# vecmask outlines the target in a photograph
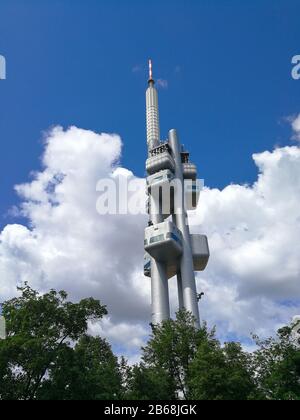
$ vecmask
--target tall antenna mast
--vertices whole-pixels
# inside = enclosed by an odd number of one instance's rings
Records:
[[[149,82],[154,82],[153,78],[152,65],[152,61],[153,60],[149,59]]]
[[[152,65],[152,61],[150,58],[149,63],[149,72],[148,87],[146,93],[146,109],[147,131],[147,137],[148,149],[150,150],[153,148],[158,146],[160,142],[160,134],[159,119],[158,100],[158,96],[157,91],[154,85],[155,83],[153,79]]]

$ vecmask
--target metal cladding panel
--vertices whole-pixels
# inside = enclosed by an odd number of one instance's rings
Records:
[[[173,277],[177,274],[180,267],[180,262],[179,258],[174,260],[168,261],[165,262],[165,266],[167,279],[169,279]],[[146,253],[144,257],[144,275],[147,277],[151,277],[151,260],[150,255]]]
[[[163,170],[156,173],[147,177],[147,192],[151,197],[157,204],[156,209],[161,215],[163,219],[166,219],[172,212],[174,208],[174,192],[172,188],[172,182],[174,178],[174,173],[167,169],[168,170]],[[153,201],[149,199],[149,204],[147,208],[149,209],[148,214],[151,211],[150,206],[151,208],[150,202]]]
[[[145,246],[145,250],[155,259],[160,262],[168,262],[172,261],[182,255],[182,246],[175,240],[171,238],[163,239],[158,242],[152,243]]]
[[[200,195],[202,188],[202,183],[198,180],[195,181],[191,180],[187,180],[184,182],[185,194],[185,206],[186,210],[195,210],[197,207],[199,201]]]
[[[189,163],[184,163],[182,164],[183,168],[183,175],[184,179],[187,179],[196,180],[197,176],[197,169],[195,164]]]
[[[172,222],[167,221],[145,228],[145,251],[158,261],[161,262],[170,262],[176,260],[182,253],[182,238],[181,233]]]
[[[174,161],[171,155],[170,155],[167,151],[157,155],[149,157],[146,162],[146,170],[149,175],[151,175],[162,170],[164,170],[168,169],[172,171],[174,171],[174,165],[175,167]]]
[[[180,231],[172,221],[167,221],[159,223],[147,227],[145,230],[145,239],[149,239],[154,236],[156,236],[162,234],[175,233],[181,240],[181,233]]]
[[[156,216],[159,216],[161,221],[163,221],[169,217],[173,209],[173,204],[174,206],[173,200],[171,195],[170,200],[164,201],[164,206],[160,206],[162,207],[161,213],[158,209],[152,211],[150,198],[147,198],[146,203],[146,211],[149,215],[152,218]]]
[[[174,173],[168,169],[165,170],[162,170],[154,174],[147,177],[147,182],[148,192],[150,188],[151,188],[164,186],[167,182],[169,185],[170,181],[174,179]]]
[[[210,256],[208,242],[207,238],[205,235],[197,234],[192,234],[191,237],[191,241],[193,256],[194,270],[197,271],[203,271],[206,267],[208,263],[209,257]]]
[[[176,203],[175,208],[175,221],[178,228],[182,233],[183,241],[183,255],[180,261],[180,276],[178,280],[179,299],[180,305],[193,314],[195,321],[195,327],[200,328],[200,321],[197,297],[197,293],[193,263],[193,259],[191,241],[187,216],[185,208],[184,197],[184,191],[175,191],[176,196],[175,199]],[[173,129],[169,131],[169,143],[176,166],[175,176],[182,182],[183,182],[181,146],[177,134],[176,130]]]
[[[158,104],[158,97],[157,92],[154,86],[150,86],[146,92],[146,111],[147,133],[147,140],[149,148],[155,147],[159,143],[160,139],[159,119]]]
[[[179,260],[177,259],[178,260],[167,262],[166,265],[166,270],[167,278],[169,279],[173,277],[178,273],[180,266]]]

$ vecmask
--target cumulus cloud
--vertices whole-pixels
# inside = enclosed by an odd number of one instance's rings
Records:
[[[208,234],[211,251],[211,258],[207,270],[200,275],[199,285],[207,292],[206,300],[203,300],[203,312],[210,321],[221,325],[223,331],[242,336],[255,331],[264,334],[271,334],[276,327],[288,321],[291,316],[299,311],[300,295],[300,244],[298,239],[300,235],[300,148],[295,146],[277,149],[273,151],[252,155],[259,170],[258,181],[252,186],[230,185],[221,191],[207,188],[202,192],[200,205],[192,216],[194,231],[201,225],[201,230]]]
[[[300,113],[299,115],[292,119],[292,128],[294,132],[294,134],[293,138],[296,140],[300,141]]]
[[[97,195],[96,186],[99,179],[114,177],[120,179],[124,177],[134,177],[131,172],[119,169],[118,165],[121,149],[121,140],[117,135],[99,134],[73,127],[65,131],[61,127],[57,127],[47,134],[45,141],[45,151],[42,159],[43,169],[35,174],[30,182],[17,186],[16,190],[21,198],[20,212],[28,219],[28,226],[16,225],[7,225],[0,234],[0,279],[1,301],[14,295],[16,285],[27,281],[35,288],[43,292],[51,287],[69,291],[71,299],[78,299],[88,295],[99,299],[107,305],[113,323],[119,324],[146,323],[150,315],[150,283],[142,275],[143,254],[143,229],[146,222],[144,215],[110,215],[100,216],[96,210]]]
[[[72,127],[66,131],[57,126],[46,135],[44,153],[42,159],[43,168],[34,174],[30,182],[16,186],[16,190],[20,197],[20,211],[28,220],[28,225],[12,224],[6,226],[0,234],[0,301],[15,295],[15,286],[26,281],[42,292],[52,288],[67,290],[73,300],[92,295],[108,306],[109,317],[99,325],[90,325],[90,332],[103,334],[112,341],[116,349],[128,355],[131,361],[136,360],[138,349],[149,331],[150,309],[150,280],[143,276],[143,233],[147,220],[144,214],[99,215],[96,210],[97,194],[96,187],[99,180],[109,178],[122,182],[126,177],[134,180],[141,185],[141,199],[144,200],[144,180],[135,177],[132,172],[120,166],[121,138],[112,134],[100,134]],[[268,335],[300,310],[300,242],[300,147],[293,146],[253,155],[259,172],[257,181],[251,186],[230,185],[222,190],[206,188],[201,194],[199,208],[190,215],[192,231],[206,233],[209,237],[211,257],[207,270],[197,275],[198,290],[205,291],[205,297],[200,303],[202,316],[210,325],[217,324],[221,338],[247,338],[251,331]],[[171,280],[172,307],[176,308],[176,284]]]
[[[158,86],[159,87],[163,89],[167,89],[168,87],[168,81],[165,79],[163,79],[159,78],[156,82],[156,83]]]
[[[93,335],[99,335],[108,339],[108,341],[114,345],[114,350],[120,355],[126,354],[128,359],[132,364],[136,362],[140,356],[138,352],[147,339],[148,329],[139,323],[116,322],[112,322],[111,318],[107,317],[100,323],[91,323],[89,326],[89,333]]]

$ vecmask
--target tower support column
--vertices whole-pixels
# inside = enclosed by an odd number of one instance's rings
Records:
[[[186,210],[185,211],[184,190],[184,185],[182,169],[181,152],[178,137],[175,129],[169,131],[169,144],[170,144],[175,162],[175,176],[181,183],[181,191],[178,190],[174,192],[177,196],[175,199],[176,206],[175,211],[175,216],[177,228],[181,231],[183,239],[183,253],[180,264],[180,268],[183,300],[183,306],[187,311],[191,312],[195,319],[195,326],[200,329],[200,321],[198,304],[195,278],[193,262],[193,258],[190,235]]]
[[[158,261],[151,257],[151,295],[152,303],[151,301],[152,313],[152,324],[155,325],[160,324],[161,322],[170,318],[169,291],[168,279],[166,273],[166,268],[164,264]],[[163,218],[159,210],[159,202],[157,202],[151,194],[150,196],[150,203],[151,213],[150,217],[153,224],[156,224],[162,222]]]
[[[170,318],[169,296],[168,281],[164,265],[151,257],[151,281],[152,311],[152,321],[153,325],[161,324],[161,322]]]

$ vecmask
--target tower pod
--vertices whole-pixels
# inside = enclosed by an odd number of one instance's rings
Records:
[[[148,176],[146,180],[147,184],[148,191],[149,193],[151,188],[162,187],[162,188],[171,182],[174,178],[174,174],[171,170],[167,169],[166,170],[162,170],[152,175]]]
[[[154,174],[147,177],[147,192],[151,197],[157,204],[156,208],[159,213],[164,219],[172,214],[174,207],[174,189],[172,185],[172,181],[174,180],[174,173],[168,169],[157,172]],[[149,213],[151,213],[150,204],[150,197],[148,197],[148,204],[145,205]]]
[[[179,269],[179,263],[178,259],[174,259],[176,260],[171,260],[164,263],[166,271],[167,279],[169,279],[173,277],[178,273]],[[151,277],[151,258],[149,254],[145,252],[144,259],[144,275],[148,277]]]
[[[197,169],[195,164],[191,163],[184,163],[182,164],[183,170],[183,178],[186,179],[190,179],[195,181],[197,177]]]
[[[169,221],[164,222],[160,223],[150,226],[145,229],[145,251],[158,261],[161,262],[169,262],[177,258],[182,255],[182,237],[181,233],[177,228],[175,224]]]
[[[146,170],[149,175],[151,175],[162,170],[168,169],[174,172],[175,167],[175,163],[173,158],[170,152],[170,148],[168,143],[163,143],[158,146],[154,148],[149,151],[149,156],[146,162]]]
[[[194,270],[197,271],[203,271],[206,267],[208,263],[209,257],[210,256],[208,242],[207,238],[205,235],[197,234],[191,234],[191,241],[193,257]]]
[[[209,249],[207,237],[205,235],[197,234],[191,234],[191,241],[193,257],[193,261],[194,271],[204,271],[208,263],[210,254]],[[165,262],[167,277],[169,279],[176,275],[180,269],[179,259],[171,259]],[[151,278],[151,262],[150,255],[146,252],[144,256],[144,275]],[[300,323],[300,316],[299,321]]]

